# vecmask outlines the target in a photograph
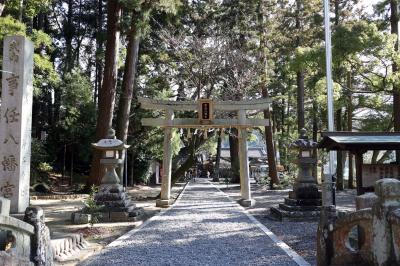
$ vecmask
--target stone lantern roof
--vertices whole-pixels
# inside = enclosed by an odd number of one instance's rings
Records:
[[[313,149],[317,148],[318,144],[318,143],[312,140],[310,140],[306,134],[308,132],[304,128],[300,130],[300,135],[299,139],[296,140],[290,144],[290,148],[297,148],[302,150],[309,149]]]
[[[92,143],[92,146],[97,149],[102,150],[121,150],[126,149],[130,147],[130,145],[126,145],[120,140],[115,138],[115,131],[114,129],[110,129],[108,133],[108,134],[107,138],[103,139],[101,139],[96,143]]]

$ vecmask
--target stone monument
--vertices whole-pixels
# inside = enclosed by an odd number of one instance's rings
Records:
[[[99,163],[106,168],[106,172],[101,181],[101,184],[98,191],[95,195],[95,200],[98,205],[102,205],[100,220],[105,222],[108,221],[125,221],[134,220],[136,216],[138,216],[143,211],[135,206],[128,197],[123,187],[120,183],[120,179],[115,170],[118,166],[123,164],[123,160],[121,158],[121,152],[125,149],[129,147],[129,145],[125,145],[122,141],[115,138],[115,131],[110,128],[108,137],[106,139],[102,139],[97,142],[92,144],[94,148],[103,151],[103,156]]]
[[[11,200],[11,213],[23,213],[29,204],[30,159],[31,145],[31,130],[32,108],[33,86],[33,46],[32,42],[22,36],[12,36],[4,38],[3,48],[2,91],[0,125],[0,196],[7,198]]]
[[[271,214],[281,220],[287,219],[296,220],[311,220],[316,219],[320,216],[321,203],[321,193],[318,189],[315,177],[312,176],[312,169],[316,163],[316,159],[312,157],[312,150],[317,148],[318,143],[308,139],[305,128],[300,131],[300,137],[290,145],[291,147],[299,150],[297,163],[298,165],[298,174],[293,187],[293,191],[289,191],[289,197],[284,199],[284,204],[279,204],[279,208],[271,208]]]

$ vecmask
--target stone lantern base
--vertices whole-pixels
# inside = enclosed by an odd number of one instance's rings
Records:
[[[138,220],[143,213],[143,208],[137,208],[135,204],[129,199],[126,193],[123,189],[123,186],[119,184],[102,184],[99,189],[99,190],[95,195],[96,204],[104,206],[101,211],[99,218],[100,222],[113,222],[134,221]]]
[[[315,220],[319,219],[322,202],[321,196],[321,192],[317,190],[316,185],[309,188],[309,193],[307,193],[307,189],[303,188],[300,193],[296,193],[296,191],[289,191],[289,198],[284,198],[284,203],[279,204],[279,207],[275,207],[269,208],[273,219],[277,219],[281,221],[287,220],[300,221]]]

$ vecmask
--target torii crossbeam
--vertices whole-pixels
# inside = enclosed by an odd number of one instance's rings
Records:
[[[172,128],[200,128],[204,129],[211,128],[228,128],[233,127],[238,128],[239,136],[239,157],[240,167],[241,199],[240,203],[244,206],[251,206],[255,203],[251,197],[247,145],[247,128],[269,125],[269,119],[250,119],[246,117],[246,110],[266,110],[272,101],[267,98],[243,101],[227,101],[215,102],[209,99],[201,99],[197,101],[176,101],[156,100],[139,97],[138,99],[142,109],[159,110],[164,110],[166,113],[165,118],[143,118],[141,121],[143,126],[158,126],[164,128],[164,146],[163,169],[161,191],[161,198],[156,202],[157,206],[165,207],[170,205],[171,183],[172,147],[171,148]],[[233,111],[237,112],[237,118],[229,119],[214,119],[214,110],[221,111]],[[182,118],[174,119],[174,111],[198,111],[199,115],[199,119],[191,118]]]

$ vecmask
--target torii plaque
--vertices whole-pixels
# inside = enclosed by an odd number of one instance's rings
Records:
[[[159,126],[164,128],[164,146],[163,171],[161,191],[161,199],[157,201],[157,206],[166,206],[170,205],[171,176],[172,154],[171,139],[172,135],[171,132],[172,128],[225,128],[234,127],[238,128],[239,138],[239,159],[240,167],[241,199],[240,203],[244,206],[250,206],[254,204],[254,200],[251,198],[247,142],[247,128],[259,126],[269,126],[269,119],[248,119],[246,116],[246,110],[266,110],[271,102],[271,99],[260,99],[245,101],[227,101],[215,102],[205,99],[200,99],[198,102],[194,101],[173,101],[155,100],[139,97],[138,99],[143,109],[156,109],[165,111],[165,119],[161,118],[143,118],[141,121],[143,126]],[[225,111],[233,111],[237,112],[237,119],[222,119],[214,118],[214,110]],[[198,111],[200,118],[180,118],[174,119],[174,111]]]
[[[24,212],[29,205],[30,158],[31,154],[31,131],[32,109],[33,87],[33,46],[32,42],[22,36],[11,36],[5,38],[3,46],[2,91],[0,125],[0,195],[11,200],[11,213],[17,213]]]

